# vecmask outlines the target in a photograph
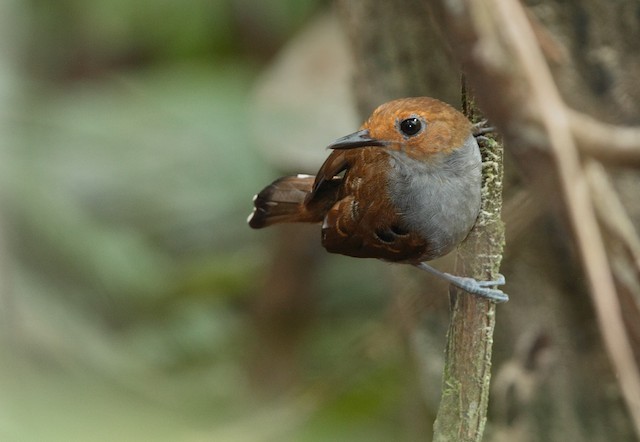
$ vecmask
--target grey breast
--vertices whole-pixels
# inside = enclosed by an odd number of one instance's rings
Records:
[[[480,208],[481,184],[481,172],[482,164],[478,144],[471,134],[461,148],[449,154],[437,154],[427,162],[414,160],[401,151],[390,151],[390,171],[388,186],[391,197],[407,229],[419,232],[429,243],[430,254],[422,258],[428,260],[446,254],[465,238],[475,222]]]

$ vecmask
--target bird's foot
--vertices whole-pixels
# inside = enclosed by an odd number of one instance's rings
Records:
[[[495,127],[489,125],[488,120],[484,119],[472,125],[472,134],[477,138],[482,137],[487,134],[496,131]]]
[[[497,281],[478,281],[472,278],[453,275],[438,270],[425,263],[421,262],[414,265],[419,268],[442,278],[459,288],[467,292],[487,299],[495,303],[503,303],[509,300],[508,295],[501,290],[490,287],[505,284],[505,280],[504,276],[500,274]]]
[[[509,296],[499,289],[491,288],[492,286],[501,285],[505,283],[504,275],[500,275],[499,279],[495,281],[478,281],[473,278],[457,276],[446,273],[448,281],[457,287],[469,293],[486,298],[496,303],[503,303],[509,300]]]

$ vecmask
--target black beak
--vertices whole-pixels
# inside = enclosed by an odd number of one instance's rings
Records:
[[[388,144],[386,141],[375,139],[371,137],[368,130],[364,129],[338,139],[328,146],[326,147],[329,149],[350,149],[369,146],[384,146]]]

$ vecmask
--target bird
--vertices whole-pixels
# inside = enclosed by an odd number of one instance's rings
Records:
[[[332,151],[315,175],[301,174],[279,178],[253,197],[254,208],[247,221],[251,228],[258,229],[281,223],[320,223],[322,244],[328,252],[360,258],[376,258],[384,261],[409,264],[433,274],[470,293],[497,303],[508,301],[508,295],[493,286],[504,284],[504,278],[501,274],[497,281],[480,281],[443,272],[425,263],[449,253],[464,240],[476,222],[481,206],[482,159],[472,123],[457,109],[437,99],[428,97],[412,97],[393,100],[379,106],[356,132],[338,139],[326,147]]]

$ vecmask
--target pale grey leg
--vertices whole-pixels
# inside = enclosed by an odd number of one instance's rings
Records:
[[[508,301],[510,297],[501,290],[490,288],[490,286],[501,285],[505,284],[505,278],[500,273],[498,281],[477,281],[473,278],[457,276],[438,270],[431,266],[423,262],[414,265],[419,268],[437,276],[449,282],[459,288],[475,295],[486,298],[496,303],[502,303]]]

